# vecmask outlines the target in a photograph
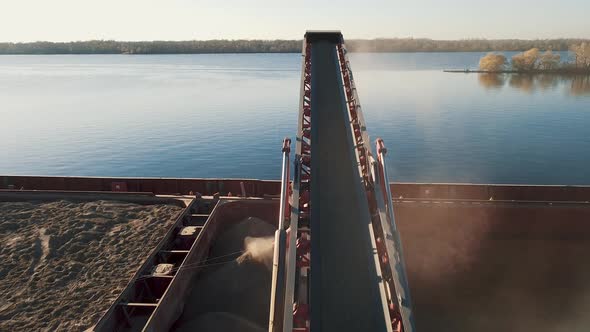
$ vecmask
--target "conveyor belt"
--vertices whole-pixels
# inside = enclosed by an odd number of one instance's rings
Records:
[[[372,243],[371,222],[368,203],[357,163],[347,109],[335,40],[319,38],[310,41],[312,62],[312,87],[311,104],[313,124],[311,140],[312,144],[311,215],[311,273],[310,294],[312,331],[387,331],[387,322],[382,293],[379,288],[379,272],[374,256],[374,247]]]

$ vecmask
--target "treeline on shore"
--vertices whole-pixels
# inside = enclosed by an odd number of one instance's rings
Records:
[[[573,55],[573,61],[569,62],[562,62],[560,55],[549,50],[542,53],[538,48],[533,48],[523,52],[513,55],[509,61],[504,54],[496,52],[491,52],[480,58],[479,67],[480,71],[497,73],[499,72],[550,73],[590,74],[590,43],[586,42],[581,42],[583,43],[571,45],[569,50]]]
[[[0,54],[189,54],[212,53],[300,53],[302,40],[243,40],[169,41],[140,41],[134,42],[107,40],[92,40],[93,41],[57,42],[0,43]],[[587,40],[579,39],[558,39],[520,40],[516,39],[496,40],[476,39],[454,40],[442,40],[403,38],[393,38],[391,39],[379,39],[363,40],[359,39],[347,40],[347,48],[353,52],[428,52],[523,51],[528,49],[537,48],[543,50],[564,51]]]

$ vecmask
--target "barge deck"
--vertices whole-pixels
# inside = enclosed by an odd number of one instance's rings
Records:
[[[559,326],[567,326],[564,331],[590,325],[590,319],[582,312],[590,307],[586,280],[590,280],[590,270],[584,260],[590,253],[590,186],[566,186],[462,184],[390,183],[397,226],[403,240],[407,276],[411,291],[417,330],[468,331],[495,331],[498,325],[517,324],[513,331],[559,331]],[[0,176],[0,201],[14,200],[14,195],[25,196],[32,201],[43,197],[63,199],[87,198],[130,199],[151,200],[153,195],[201,193],[211,199],[217,194],[235,199],[240,197],[241,187],[246,188],[247,197],[277,199],[280,193],[280,181],[241,179],[131,178]],[[123,192],[112,192],[113,187],[122,183],[136,193],[145,188],[141,194],[133,195]],[[146,309],[154,312],[154,307]]]

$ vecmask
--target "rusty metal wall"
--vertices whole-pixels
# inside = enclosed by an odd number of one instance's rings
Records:
[[[280,180],[232,179],[213,179],[204,178],[200,179],[184,178],[117,178],[83,177],[23,176],[0,176],[0,189],[51,190],[82,191],[110,191],[151,192],[155,194],[179,194],[200,193],[204,195],[212,195],[216,193],[223,195],[231,194],[237,196],[241,195],[243,186],[247,196],[256,197],[280,194]],[[419,183],[391,183],[392,194],[393,198],[414,199],[446,199],[469,200],[488,200],[547,201],[590,201],[590,186],[559,186],[472,184]]]
[[[521,185],[471,184],[456,184],[412,183],[391,183],[392,196],[395,200],[397,198],[410,199],[446,199],[469,200],[495,200],[538,201],[590,201],[590,186],[554,186],[532,185]]]
[[[231,194],[237,196],[242,194],[242,184],[247,196],[260,197],[267,195],[280,195],[280,181],[270,181],[247,179],[204,179],[174,178],[128,178],[72,177],[26,176],[0,176],[0,189],[53,190],[82,191],[118,191],[141,192],[151,192],[155,194],[179,194],[200,193],[204,195],[212,195],[216,193],[223,195]]]

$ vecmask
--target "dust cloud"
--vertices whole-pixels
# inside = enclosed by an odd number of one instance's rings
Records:
[[[246,237],[244,241],[244,245],[245,251],[239,258],[238,256],[237,262],[241,264],[250,260],[264,264],[270,271],[272,269],[274,249],[274,237],[263,237],[259,238],[253,237]]]
[[[211,249],[208,261],[217,263],[206,268],[197,276],[186,300],[182,315],[173,326],[172,331],[232,331],[259,332],[267,330],[269,314],[270,292],[275,226],[258,218],[249,217],[243,220],[221,234],[216,240]],[[216,257],[227,259],[221,265]],[[241,254],[232,257],[237,251]]]
[[[396,206],[396,218],[401,234],[417,329],[429,331],[497,331],[499,325],[509,331],[522,332],[587,331],[590,324],[590,316],[586,315],[590,307],[590,267],[582,258],[590,256],[590,228],[587,224],[589,209],[556,206],[548,207],[480,202],[476,204],[400,204]]]

